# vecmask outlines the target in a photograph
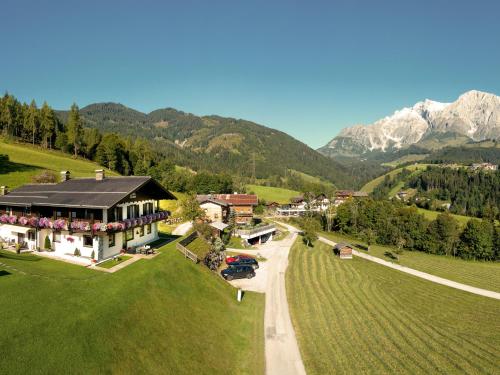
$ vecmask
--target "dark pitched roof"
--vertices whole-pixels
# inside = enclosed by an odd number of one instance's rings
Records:
[[[228,205],[228,203],[222,200],[217,199],[212,197],[213,196],[205,195],[197,195],[196,200],[197,198],[198,203],[202,204],[208,202],[216,204],[222,206],[227,207]]]
[[[346,247],[353,249],[354,248],[350,245],[345,243],[337,243],[334,247],[334,249],[340,250]]]
[[[218,204],[227,206],[238,205],[247,205],[258,206],[258,199],[257,195],[249,194],[210,194],[208,195],[197,195],[197,199],[199,203],[202,203],[208,201]]]
[[[152,194],[153,199],[177,199],[171,193],[166,190],[152,178],[147,176],[129,176],[127,177],[108,177],[98,182],[95,178],[84,178],[72,179],[55,184],[31,184],[25,185],[12,191],[8,194],[0,197],[0,204],[23,206],[42,206],[75,207],[108,208],[113,206],[126,198],[130,194],[147,185],[151,184],[148,188],[155,191]]]

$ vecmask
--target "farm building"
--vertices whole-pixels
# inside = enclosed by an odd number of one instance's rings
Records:
[[[335,254],[339,255],[340,259],[352,259],[352,253],[353,249],[351,245],[342,243],[339,243],[335,245],[333,249]]]

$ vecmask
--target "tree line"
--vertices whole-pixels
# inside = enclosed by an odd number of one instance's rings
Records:
[[[451,255],[466,259],[489,260],[500,259],[500,227],[492,220],[470,219],[463,229],[456,219],[449,213],[440,213],[435,220],[430,221],[420,214],[415,206],[408,207],[402,204],[385,200],[362,199],[348,201],[338,207],[332,221],[328,221],[325,217],[320,217],[324,229],[336,231],[361,238],[369,244],[373,243],[394,246],[401,250],[404,249],[442,255]]]
[[[429,204],[434,200],[451,202],[450,212],[458,214],[479,217],[490,217],[499,218],[500,196],[500,171],[472,171],[465,168],[454,169],[450,168],[429,167],[426,170],[419,174],[410,178],[405,186],[416,189],[418,193],[419,201]]]
[[[175,164],[155,148],[150,141],[139,137],[124,137],[116,133],[102,133],[98,129],[84,127],[78,106],[73,103],[64,124],[57,117],[54,111],[45,101],[40,109],[34,100],[30,104],[22,103],[12,95],[6,94],[0,98],[0,133],[6,138],[29,143],[48,149],[57,149],[76,157],[80,156],[94,161],[103,166],[124,175],[150,175],[159,181],[168,189],[180,192],[216,193],[232,193],[234,184],[232,177],[226,174],[217,174],[206,172],[195,173],[184,168],[177,168]],[[1,160],[9,161],[6,156],[2,156]]]

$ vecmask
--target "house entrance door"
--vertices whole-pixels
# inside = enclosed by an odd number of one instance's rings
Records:
[[[18,233],[18,244],[22,245],[25,241],[25,234],[23,233]]]

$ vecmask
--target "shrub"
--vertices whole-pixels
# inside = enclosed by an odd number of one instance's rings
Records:
[[[49,250],[51,250],[51,242],[49,237],[48,234],[45,238],[44,245],[44,249]]]
[[[93,250],[91,254],[91,259],[94,259],[95,257],[95,251]]]
[[[42,183],[56,183],[57,181],[57,177],[54,172],[46,170],[39,174],[32,177],[32,182],[41,184]]]
[[[21,250],[21,244],[17,243],[16,243],[15,247],[17,255],[18,254],[20,254]]]
[[[81,253],[79,249],[77,248],[75,248],[74,253],[74,255],[78,257],[81,256]]]

